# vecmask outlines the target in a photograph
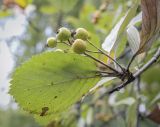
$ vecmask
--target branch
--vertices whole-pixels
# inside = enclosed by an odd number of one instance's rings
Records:
[[[160,47],[159,47],[156,52],[154,56],[141,68],[139,69],[141,70],[139,70],[128,78],[129,79],[117,87],[105,93],[111,94],[115,92],[115,91],[119,91],[120,90],[136,79],[138,77],[149,68],[155,63],[156,63],[158,59],[160,56]]]
[[[94,51],[86,50],[86,52],[95,53],[101,53],[102,55],[102,53],[98,51]]]
[[[138,71],[134,74],[129,77],[128,80],[123,83],[117,87],[116,87],[113,89],[109,91],[105,91],[102,95],[97,98],[97,100],[101,99],[106,96],[107,93],[109,95],[117,91],[119,91],[130,83],[132,82],[137,78],[146,70],[152,66],[156,61],[157,63],[158,58],[159,60],[160,54],[160,46],[157,51],[153,57]],[[92,106],[92,103],[91,104]]]
[[[114,72],[118,74],[120,74],[120,72],[119,72],[115,69],[106,64],[92,56],[86,53],[83,54],[94,60],[103,65]]]
[[[128,71],[130,67],[135,58],[136,58],[137,54],[138,53],[134,54],[128,64],[127,69]]]
[[[93,46],[95,48],[100,52],[106,56],[119,66],[124,73],[125,69],[115,60],[110,56],[107,54],[102,50],[96,46],[91,42],[88,40],[87,40],[89,44]]]
[[[138,71],[134,74],[134,77],[138,77],[139,76],[145,71],[153,64],[157,62],[159,57],[160,57],[160,47],[159,47],[156,52],[155,55],[150,59],[152,60],[150,60]]]

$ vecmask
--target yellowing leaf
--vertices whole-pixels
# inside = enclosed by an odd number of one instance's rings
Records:
[[[100,60],[107,64],[114,62],[111,60],[110,61],[110,57],[109,59],[106,55],[101,54],[100,56]],[[114,59],[115,54],[114,50],[113,52],[112,50],[110,54],[107,54],[112,58]]]
[[[20,7],[25,8],[26,7],[28,3],[27,0],[15,0],[15,3],[19,5]]]

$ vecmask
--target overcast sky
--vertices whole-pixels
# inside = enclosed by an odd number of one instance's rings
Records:
[[[8,94],[9,88],[9,82],[10,80],[9,75],[12,70],[14,66],[14,60],[12,55],[14,50],[13,48],[15,48],[18,43],[19,42],[8,42],[13,44],[10,44],[13,46],[8,47],[6,40],[10,39],[10,38],[19,36],[23,34],[25,30],[26,20],[26,19],[25,15],[20,12],[22,11],[17,11],[19,10],[15,9],[14,16],[8,17],[0,20],[0,107],[3,108],[7,108],[9,103],[10,103],[10,95]]]

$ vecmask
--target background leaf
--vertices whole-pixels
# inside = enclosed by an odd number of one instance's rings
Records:
[[[158,0],[141,0],[142,14],[142,22],[141,39],[140,48],[138,52],[139,53],[141,53],[148,50],[151,46],[153,42],[154,41],[159,37],[160,25],[159,26],[160,18],[160,13],[159,15],[160,7],[160,1]]]
[[[136,127],[137,117],[137,103],[136,103],[132,104],[132,105],[128,107],[127,112],[127,127]]]
[[[129,44],[134,55],[137,51],[138,51],[140,43],[140,36],[138,30],[135,28],[137,27],[131,26],[127,29],[127,36]]]
[[[130,22],[128,26],[128,27],[133,26],[138,23],[142,21],[142,12],[141,12],[133,18]]]
[[[59,10],[60,11],[66,12],[67,10],[67,12],[71,10],[74,6],[78,0],[66,0],[68,1],[64,0],[51,0],[53,1],[49,1],[53,4],[53,8],[55,8]],[[67,7],[67,5],[68,5],[68,6]]]
[[[91,90],[90,88],[90,92],[94,91],[95,90],[100,87],[106,83],[107,83],[112,80],[116,78],[117,77],[104,77],[106,78],[102,78]]]
[[[134,16],[136,13],[136,9],[137,11],[138,4],[135,4],[127,13],[125,16],[120,19],[120,20],[112,30],[110,33],[105,39],[104,44],[103,42],[102,47],[105,51],[109,52],[113,49],[114,45],[117,45],[120,35],[122,35],[129,22]]]

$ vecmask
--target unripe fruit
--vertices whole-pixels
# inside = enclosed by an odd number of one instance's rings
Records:
[[[74,38],[75,37],[77,39],[87,40],[89,37],[88,31],[86,29],[82,28],[78,28],[75,32]]]
[[[63,27],[58,30],[57,39],[60,41],[66,41],[71,37],[71,33],[70,30],[66,29],[68,28]]]
[[[86,42],[80,39],[76,39],[72,45],[72,48],[75,53],[81,54],[85,52],[86,48]]]
[[[57,42],[56,38],[52,37],[49,37],[47,40],[47,46],[51,48],[52,48],[56,47],[57,43]]]

